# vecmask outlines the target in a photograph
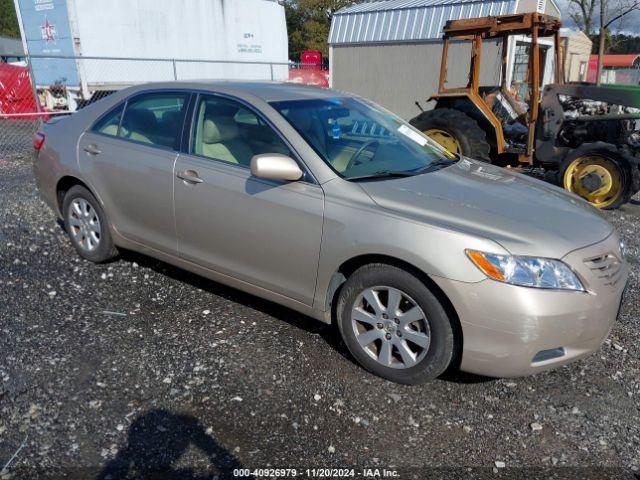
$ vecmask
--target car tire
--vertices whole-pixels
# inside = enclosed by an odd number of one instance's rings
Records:
[[[109,261],[118,255],[118,251],[113,242],[106,215],[97,199],[83,186],[77,185],[70,188],[64,197],[62,210],[65,229],[75,249],[81,257],[95,263],[101,263]]]
[[[340,292],[336,308],[337,323],[343,339],[352,356],[366,369],[376,375],[401,384],[419,384],[434,379],[443,373],[452,362],[454,351],[454,330],[450,319],[439,301],[420,279],[403,269],[388,264],[369,264],[358,269],[347,279]],[[409,323],[411,318],[424,317]],[[398,304],[398,308],[389,308]],[[378,300],[378,306],[373,305]]]

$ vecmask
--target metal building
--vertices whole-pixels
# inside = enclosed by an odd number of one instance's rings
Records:
[[[593,43],[587,35],[580,31],[573,31],[566,28],[561,29],[562,45],[564,64],[564,76],[566,81],[587,81],[589,62],[592,49]]]
[[[357,4],[334,13],[329,36],[330,80],[332,87],[368,97],[408,120],[420,112],[417,101],[424,110],[430,108],[425,99],[437,91],[442,45],[442,28],[447,20],[536,11],[560,18],[560,11],[554,0],[387,0]],[[510,41],[506,76],[511,86],[516,89],[526,82],[526,62],[529,40],[525,37],[513,37]],[[470,45],[462,43],[449,47],[448,78],[456,82],[454,86],[466,85],[468,76]],[[501,45],[493,41],[483,45],[483,61],[481,67],[481,85],[493,85],[498,84],[501,73]],[[543,84],[551,80],[554,56],[552,39],[540,39],[542,68],[545,73]]]

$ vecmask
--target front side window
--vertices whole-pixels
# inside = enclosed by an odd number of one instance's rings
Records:
[[[151,93],[135,97],[127,103],[118,136],[127,139],[147,144],[173,148],[177,149],[182,125],[183,111],[187,93]]]
[[[277,102],[271,104],[298,132],[337,173],[347,179],[413,175],[420,173],[432,166],[450,164],[453,158],[422,134],[394,115],[376,106],[354,98],[341,98],[300,100]]]
[[[280,153],[286,155],[291,155],[287,146],[273,129],[263,121],[252,111],[236,101],[211,95],[202,95],[196,106],[191,150],[193,154],[249,168],[253,155],[268,153]]]

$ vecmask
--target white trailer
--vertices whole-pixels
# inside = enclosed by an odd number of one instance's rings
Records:
[[[96,91],[114,90],[137,83],[178,79],[264,79],[285,80],[288,76],[288,44],[284,7],[276,0],[15,0],[25,51],[31,56],[33,73],[39,91],[44,93],[43,98],[49,108],[74,109],[76,102],[89,100]]]

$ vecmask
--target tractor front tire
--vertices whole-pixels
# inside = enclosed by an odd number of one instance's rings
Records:
[[[490,162],[490,146],[487,140],[486,133],[473,118],[461,111],[448,108],[439,108],[423,112],[410,121],[412,125],[453,153],[457,153],[481,161]]]

